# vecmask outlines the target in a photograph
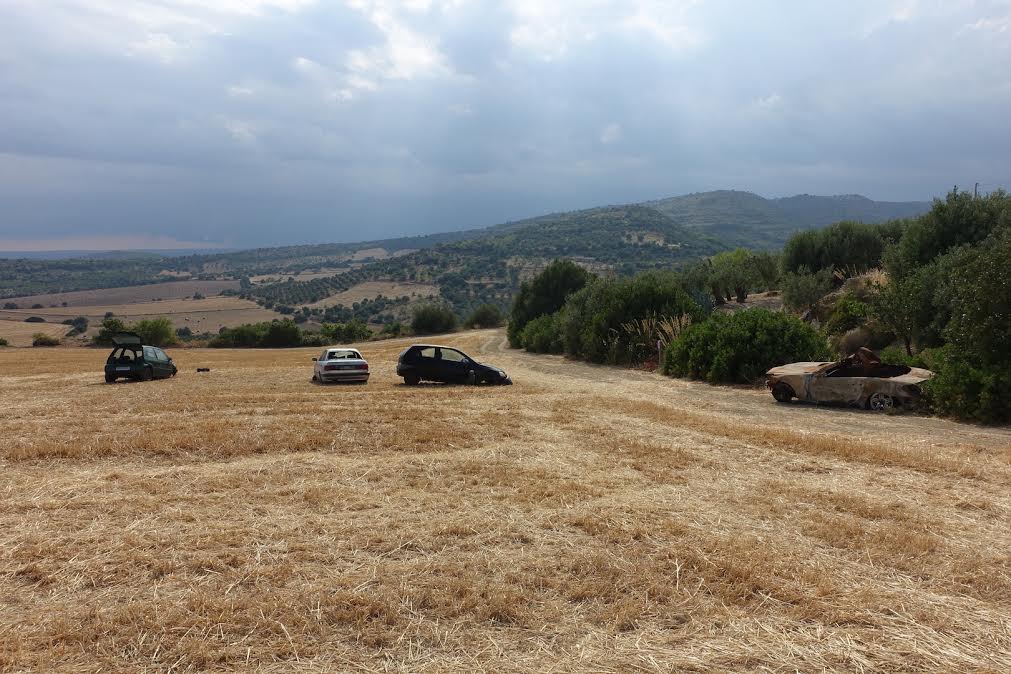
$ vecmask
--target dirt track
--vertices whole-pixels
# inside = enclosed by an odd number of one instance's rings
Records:
[[[102,352],[78,349],[0,351],[0,670],[525,671],[1011,671],[1011,434],[1005,429],[985,429],[933,419],[774,403],[765,391],[727,389],[506,350],[501,333],[484,331],[441,337],[505,368],[517,383],[511,387],[404,386],[391,371],[405,340],[362,345],[374,371],[366,388],[310,385],[311,351],[175,350],[180,376],[143,384],[101,384]]]

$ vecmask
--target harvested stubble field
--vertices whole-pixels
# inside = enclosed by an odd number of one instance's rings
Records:
[[[0,502],[0,670],[525,671],[1011,671],[1011,433],[922,418],[774,403],[764,391],[722,389],[506,351],[499,331],[443,337],[505,367],[517,383],[512,388],[404,387],[391,370],[404,341],[363,345],[374,371],[368,386],[322,387],[309,383],[311,351],[175,351],[181,374],[171,381],[100,384],[104,353],[90,350],[0,351],[2,498]]]
[[[201,299],[181,299],[121,304],[10,310],[0,310],[0,321],[21,321],[30,316],[41,316],[48,322],[56,323],[79,316],[88,317],[92,324],[92,333],[97,332],[97,327],[108,312],[127,322],[160,317],[168,318],[177,327],[188,327],[195,332],[216,332],[222,327],[233,327],[246,323],[269,321],[281,317],[277,313],[263,308],[251,301],[231,296],[218,296]]]

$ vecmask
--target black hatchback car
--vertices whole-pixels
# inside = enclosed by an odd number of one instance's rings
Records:
[[[496,367],[478,362],[461,351],[451,347],[419,344],[411,346],[400,355],[396,369],[397,375],[403,377],[406,384],[416,386],[421,380],[449,383],[479,384],[483,383],[508,385],[513,383],[504,371]]]
[[[166,378],[175,376],[177,369],[171,358],[160,348],[142,344],[142,339],[138,334],[125,332],[115,334],[112,338],[114,347],[107,360],[105,367],[105,381],[110,384],[120,378],[125,378],[146,381],[157,378]]]

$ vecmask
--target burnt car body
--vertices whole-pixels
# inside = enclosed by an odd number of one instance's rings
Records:
[[[466,384],[494,384],[509,385],[513,382],[503,370],[477,361],[458,349],[439,345],[415,344],[400,354],[396,370],[397,375],[403,377],[406,384],[415,385],[424,380],[447,383]]]
[[[924,369],[884,364],[869,350],[863,349],[839,362],[798,362],[770,369],[766,375],[766,385],[778,402],[788,402],[795,397],[805,402],[851,405],[879,411],[886,411],[895,407],[913,407],[923,395],[919,385],[933,377],[933,372]]]

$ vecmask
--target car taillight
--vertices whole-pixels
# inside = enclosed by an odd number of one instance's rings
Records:
[[[327,365],[323,367],[324,371],[334,371],[338,369],[339,368],[335,365]]]
[[[363,364],[359,364],[355,366],[355,369],[362,370],[368,370],[369,368],[368,364],[364,363]]]

